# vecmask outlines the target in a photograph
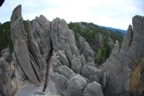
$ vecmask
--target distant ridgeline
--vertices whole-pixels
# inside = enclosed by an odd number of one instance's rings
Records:
[[[101,26],[101,27],[105,28],[114,32],[117,32],[123,35],[124,36],[125,35],[127,31],[122,29],[115,28],[111,27]]]
[[[123,30],[123,33],[122,30],[114,29],[106,27],[99,26],[92,23],[80,22],[70,22],[68,25],[70,29],[71,29],[75,32],[74,33],[77,40],[78,36],[83,36],[90,45],[95,52],[96,56],[95,61],[96,59],[97,63],[102,64],[109,56],[113,47],[113,45],[117,39],[119,41],[120,45],[121,46],[123,38],[126,32],[126,31]]]

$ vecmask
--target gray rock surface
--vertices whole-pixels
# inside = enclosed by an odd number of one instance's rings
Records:
[[[77,44],[80,51],[84,56],[86,58],[90,56],[90,57],[94,58],[95,53],[94,52],[90,46],[89,45],[87,41],[85,41],[85,39],[81,36],[79,36],[78,40],[78,44]]]
[[[62,19],[61,21],[59,18],[57,18],[53,20],[51,24],[51,37],[53,45],[54,51],[62,50],[66,51],[68,50],[67,47],[68,45],[69,47],[72,52],[72,53],[76,54],[79,54],[79,52],[75,44],[75,40],[74,33],[73,34],[72,30],[69,29],[67,24],[66,24],[65,20]]]
[[[14,10],[11,18],[11,29],[12,37],[14,45],[14,55],[18,64],[16,64],[22,68],[20,69],[24,72],[22,73],[25,74],[27,78],[35,84],[37,84],[35,85],[39,84],[38,78],[36,76],[30,61],[28,49],[26,42],[26,33],[23,26],[23,21],[21,13],[21,6],[17,6]]]
[[[16,65],[16,72],[17,78],[20,84],[20,81],[22,85],[18,85],[21,86],[26,83],[32,83],[37,86],[40,86],[42,82],[44,82],[46,68],[47,62],[46,64],[46,59],[48,58],[44,57],[48,55],[43,55],[41,51],[45,51],[41,49],[40,50],[40,45],[36,38],[34,38],[34,32],[38,32],[32,28],[32,25],[30,21],[25,21],[25,23],[24,24],[23,19],[21,13],[21,5],[19,6],[17,6],[14,10],[11,17],[11,30],[12,38],[14,45],[14,47],[13,58]],[[40,20],[43,21],[46,26],[47,26],[48,21],[46,22],[44,17],[42,16],[41,15]],[[40,35],[45,35],[45,31],[46,33],[48,29],[43,26],[43,30],[45,30],[43,34]],[[48,53],[47,50],[45,53],[49,54]],[[45,46],[42,47],[45,48]],[[42,46],[42,43],[41,44]]]
[[[45,59],[47,57],[51,48],[50,41],[50,21],[48,21],[42,14],[40,17],[36,17],[36,19],[32,20],[31,26],[32,24],[32,30],[33,32],[32,33],[34,37],[38,43],[38,44],[40,48],[40,52],[41,50],[42,55],[44,55]]]
[[[85,40],[81,43],[84,43],[85,46],[88,46],[83,50],[85,50],[89,53],[85,55],[88,57],[88,56],[90,57],[86,59],[88,60],[85,60],[85,56],[82,54],[80,54],[79,50],[76,45],[75,42],[75,38],[73,33],[68,27],[66,23],[63,19],[55,18],[52,22],[50,34],[51,34],[52,43],[54,47],[54,55],[52,58],[52,62],[54,72],[52,76],[53,80],[55,83],[57,89],[60,94],[66,96],[79,96],[83,94],[82,89],[85,87],[77,85],[77,83],[81,83],[81,78],[82,80],[82,82],[85,81],[85,83],[82,83],[82,85],[84,84],[86,87],[89,81],[88,78],[84,78],[82,73],[82,69],[83,67],[88,65],[92,67],[91,68],[95,70],[91,76],[90,74],[91,82],[95,80],[99,81],[101,76],[101,72],[98,72],[97,68],[95,67],[95,63],[92,57],[94,56],[94,53],[87,42]],[[75,76],[76,73],[80,74],[82,75]],[[87,71],[89,74],[93,72],[91,72]],[[81,48],[83,46],[82,44]],[[85,49],[89,48],[88,49],[88,50]],[[68,37],[70,38],[67,38]]]
[[[128,29],[127,34],[125,37],[121,48],[119,48],[119,46],[118,42],[116,42],[114,47],[110,56],[105,63],[103,69],[104,73],[108,71],[109,72],[109,76],[107,80],[103,79],[105,82],[106,80],[106,87],[104,82],[103,84],[103,88],[105,85],[104,95],[109,96],[114,96],[118,95],[123,96],[129,96],[129,92],[130,76],[131,72],[135,66],[135,65],[139,63],[144,56],[144,42],[143,44],[144,38],[144,17],[138,16],[134,16],[132,22],[133,20],[133,27],[130,25]]]
[[[55,83],[58,93],[61,93],[59,94],[63,95],[67,87],[68,83],[68,79],[63,75],[56,72],[54,74],[53,72],[52,79]]]
[[[22,80],[22,82],[27,82],[32,83],[29,81],[33,81],[34,85],[38,85],[41,83],[39,82],[44,82],[43,79],[45,75],[46,60],[48,56],[50,50],[53,46],[54,52],[53,51],[54,54],[51,63],[53,66],[53,73],[51,73],[52,79],[52,80],[55,84],[58,93],[65,96],[70,95],[82,95],[82,91],[89,81],[89,77],[90,79],[91,82],[96,80],[99,81],[100,79],[100,74],[96,72],[97,68],[95,67],[95,63],[93,59],[94,55],[94,53],[87,42],[85,41],[83,37],[80,37],[80,42],[82,41],[81,45],[80,46],[80,52],[75,43],[75,37],[72,30],[69,29],[65,21],[65,20],[57,18],[52,21],[51,23],[43,16],[38,17],[30,22],[31,21],[27,21],[24,27],[21,12],[21,6],[18,6],[14,11],[11,18],[11,22],[12,36],[14,44],[14,52],[13,57],[14,61],[16,64],[16,70],[17,68],[16,75],[18,80]],[[88,65],[91,68],[89,73],[85,73],[85,74],[89,74],[91,76],[87,77],[88,75],[84,77],[80,75],[74,75],[78,73],[81,74],[83,68]],[[89,57],[88,58],[86,62],[85,57]],[[50,41],[52,41],[52,45],[51,46]],[[18,53],[22,53],[23,54],[18,54]],[[14,18],[17,17],[19,18]],[[77,85],[72,85],[75,84]]]
[[[0,58],[0,79],[1,77],[0,82],[0,96],[12,96],[10,95],[11,93],[11,88],[12,90],[11,85],[11,78],[10,71],[11,73],[10,68],[10,67],[8,63],[9,62],[6,62],[4,58]]]
[[[68,59],[65,54],[64,51],[60,51],[59,49],[58,54],[58,58],[59,60],[62,64],[67,66],[70,67],[70,65]]]
[[[75,73],[79,73],[80,75],[82,66],[81,61],[81,57],[77,57],[74,55],[73,54],[73,59],[71,61],[72,65],[71,63],[71,69],[74,70]]]
[[[101,70],[93,66],[85,65],[84,65],[82,69],[82,73],[81,71],[82,76],[83,76],[92,82],[93,81],[101,82],[100,81],[100,79],[102,74]]]
[[[9,48],[6,48],[2,50],[2,54],[1,58],[2,57],[6,60],[4,61],[10,62],[12,58],[12,56],[10,54]]]
[[[78,74],[74,76],[70,79],[67,90],[67,95],[65,96],[82,96],[82,92],[85,87],[86,87],[87,83],[86,79],[81,76],[81,75]]]
[[[130,75],[132,71],[135,67],[137,63],[139,63],[144,56],[144,42],[143,44],[144,38],[144,17],[138,16],[133,17],[133,26],[129,26],[127,34],[122,44],[121,49],[118,41],[116,41],[113,49],[110,56],[103,65],[97,68],[95,63],[94,58],[95,53],[83,37],[79,36],[78,40],[76,45],[75,37],[73,31],[69,29],[67,24],[65,20],[57,18],[50,22],[42,14],[40,17],[36,17],[34,20],[30,21],[23,22],[21,11],[21,6],[17,6],[14,10],[11,17],[11,32],[12,38],[14,45],[14,49],[12,57],[12,61],[9,55],[6,51],[3,51],[3,59],[0,59],[0,77],[5,79],[0,79],[0,90],[1,94],[6,94],[6,96],[10,96],[9,94],[11,89],[10,85],[18,85],[18,87],[22,87],[27,84],[35,86],[39,86],[43,87],[43,83],[44,85],[46,80],[48,82],[53,82],[55,90],[59,95],[66,96],[129,96],[129,91]],[[13,79],[8,70],[11,66],[15,70],[14,74],[15,80],[11,80],[17,82],[15,83],[8,80]],[[50,62],[50,65],[48,65],[48,61],[49,53],[53,48],[53,55]],[[113,44],[111,40],[108,41],[112,48]],[[102,36],[99,35],[100,43]],[[24,92],[29,89],[25,90],[20,92]],[[52,70],[50,73],[50,69]],[[49,94],[45,94],[46,96]],[[12,64],[13,65],[7,65]]]
[[[102,90],[101,85],[98,83],[94,81],[94,82],[91,83],[86,86],[88,87],[85,88],[82,96],[104,96]]]

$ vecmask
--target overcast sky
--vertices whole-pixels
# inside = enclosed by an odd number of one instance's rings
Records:
[[[124,29],[127,29],[128,25],[131,24],[132,17],[135,15],[140,15],[144,16],[144,0],[5,0],[5,1],[2,7],[0,7],[0,22],[2,22],[9,21],[13,9],[19,4],[23,5],[22,6],[22,10],[23,18],[26,19],[32,20],[33,19],[37,16],[41,15],[41,14],[47,17],[47,19],[51,21],[56,17],[62,18],[66,20],[69,24],[70,21],[74,22],[78,22],[82,21],[87,22],[92,22],[99,25],[107,26]]]

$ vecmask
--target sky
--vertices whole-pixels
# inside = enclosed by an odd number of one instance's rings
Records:
[[[107,26],[127,30],[128,25],[132,23],[132,17],[136,15],[139,15],[144,16],[144,0],[5,0],[4,4],[0,7],[0,22],[2,23],[8,21],[10,21],[10,18],[13,10],[17,5],[21,4],[22,6],[22,14],[24,19],[27,20],[27,19],[31,20],[35,18],[36,16],[43,15],[49,20],[51,21],[55,18],[58,17],[62,19],[65,19],[67,23],[72,22],[92,22],[92,23],[104,26]]]

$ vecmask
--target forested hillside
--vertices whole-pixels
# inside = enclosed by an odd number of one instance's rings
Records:
[[[5,48],[8,47],[9,47],[11,51],[13,49],[13,45],[11,37],[10,26],[10,22],[6,22],[0,25],[0,51]]]
[[[97,63],[101,64],[102,63],[108,58],[110,54],[114,44],[116,40],[118,40],[120,44],[121,45],[123,38],[123,33],[116,31],[109,30],[103,27],[96,25],[92,23],[80,22],[72,22],[68,24],[70,29],[71,29],[75,32],[74,33],[77,40],[78,36],[81,36],[85,38],[85,39],[90,45],[95,52],[95,61],[96,59]]]

